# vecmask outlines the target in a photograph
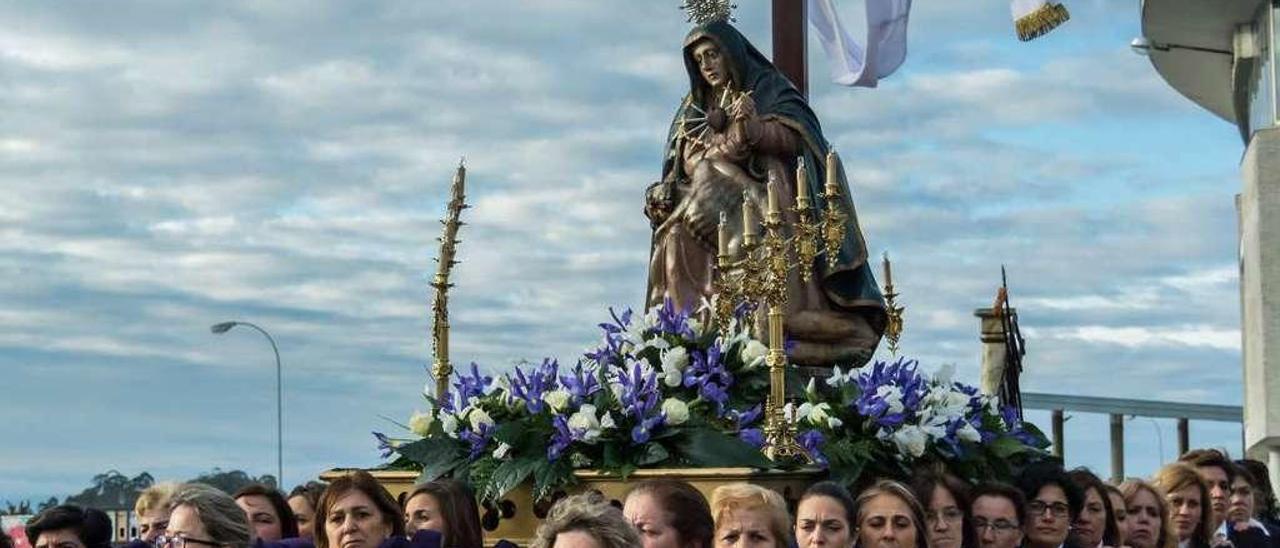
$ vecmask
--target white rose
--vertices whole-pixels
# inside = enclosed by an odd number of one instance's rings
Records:
[[[764,344],[757,340],[753,339],[747,341],[740,351],[740,358],[746,369],[751,369],[762,365],[765,361],[769,349]]]
[[[415,411],[410,418],[408,422],[408,426],[412,432],[422,437],[427,437],[434,419],[431,413],[423,413]]]
[[[602,430],[608,430],[613,429],[617,427],[616,423],[611,413],[606,411],[600,420],[600,426]]]
[[[556,389],[544,393],[542,399],[551,407],[552,411],[558,413],[564,410],[568,405],[572,396],[568,391],[561,389]]]
[[[441,425],[444,432],[451,437],[457,437],[456,434],[459,424],[457,417],[455,415],[448,413],[442,413],[440,418]]]
[[[601,433],[601,426],[595,414],[596,409],[593,405],[587,404],[583,404],[579,411],[570,416],[567,422],[568,428],[574,432],[581,432],[582,440],[588,443],[594,443],[599,437]]]
[[[492,453],[493,457],[497,459],[503,459],[507,456],[511,449],[510,445],[504,442],[502,442]]]
[[[468,418],[469,422],[473,430],[480,430],[482,425],[492,426],[495,424],[492,418],[481,408],[475,408],[469,413]]]
[[[671,425],[678,425],[684,423],[689,419],[689,410],[686,403],[676,398],[668,398],[663,401],[661,408],[666,417],[666,422]]]
[[[689,364],[689,356],[687,351],[683,346],[678,346],[665,351],[661,355],[661,364],[663,369],[674,369],[682,372]]]
[[[904,426],[892,435],[892,440],[901,453],[915,457],[923,455],[926,445],[927,439],[926,432],[918,426],[910,425]]]

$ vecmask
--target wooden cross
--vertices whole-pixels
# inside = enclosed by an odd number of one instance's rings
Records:
[[[807,0],[772,0],[772,24],[773,62],[778,69],[789,78],[803,96],[807,96]]]

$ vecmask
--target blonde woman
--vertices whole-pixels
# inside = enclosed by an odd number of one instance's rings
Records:
[[[721,548],[786,548],[792,545],[790,526],[791,522],[784,499],[776,492],[759,486],[745,483],[722,485],[713,491],[710,503],[711,512],[715,525],[715,537],[714,546]]]
[[[556,502],[545,520],[538,528],[531,548],[642,548],[640,535],[625,518],[622,511],[610,504],[600,493],[592,491],[568,497]]]
[[[1183,463],[1173,463],[1162,468],[1153,476],[1152,485],[1164,492],[1169,514],[1178,539],[1178,548],[1206,548],[1210,547],[1212,514],[1208,487],[1194,466]]]
[[[929,548],[924,509],[909,488],[896,481],[882,479],[862,491],[855,500],[856,546],[884,548]]]
[[[1163,491],[1144,480],[1132,478],[1122,483],[1118,488],[1122,495],[1126,511],[1126,544],[1132,548],[1177,548],[1177,535],[1173,530],[1167,500]]]

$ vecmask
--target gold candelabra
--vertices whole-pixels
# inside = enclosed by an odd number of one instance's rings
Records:
[[[803,281],[810,281],[817,256],[825,252],[829,264],[836,264],[844,238],[846,214],[840,204],[839,157],[832,151],[826,155],[826,177],[823,194],[827,206],[818,213],[822,219],[817,221],[809,193],[807,172],[802,157],[797,167],[795,204],[791,209],[797,220],[789,225],[783,218],[778,183],[771,177],[767,184],[767,208],[763,221],[757,219],[756,209],[748,193],[744,193],[741,249],[736,257],[730,254],[731,237],[725,213],[721,215],[718,237],[715,316],[722,334],[728,334],[735,309],[742,303],[767,305],[768,351],[766,362],[770,375],[770,389],[765,406],[765,455],[772,460],[808,459],[808,455],[796,441],[794,424],[785,411],[786,402],[785,371],[787,360],[784,347],[784,324],[789,274],[795,268]],[[765,228],[762,240],[757,224]]]
[[[442,235],[438,239],[440,246],[437,271],[430,285],[435,289],[435,297],[433,307],[433,329],[432,334],[434,359],[432,373],[436,383],[435,397],[442,402],[448,393],[449,379],[454,370],[449,360],[448,290],[454,285],[448,281],[453,266],[458,263],[454,259],[459,241],[456,237],[459,228],[462,224],[459,219],[462,210],[467,208],[464,191],[466,171],[464,158],[459,165],[453,179],[446,217],[441,220],[443,227]]]
[[[894,289],[890,259],[887,250],[883,255],[883,267],[885,282],[883,290],[886,303],[887,322],[884,336],[888,343],[888,348],[894,357],[899,349],[899,342],[904,324],[903,313],[905,308],[896,304],[896,299],[899,295]]]

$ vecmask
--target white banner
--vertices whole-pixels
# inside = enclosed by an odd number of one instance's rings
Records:
[[[890,76],[905,60],[907,28],[911,0],[866,0],[867,24],[867,46],[865,50],[852,38],[841,23],[833,0],[808,0],[809,20],[829,57],[833,82],[846,86],[876,87],[878,80]]]

